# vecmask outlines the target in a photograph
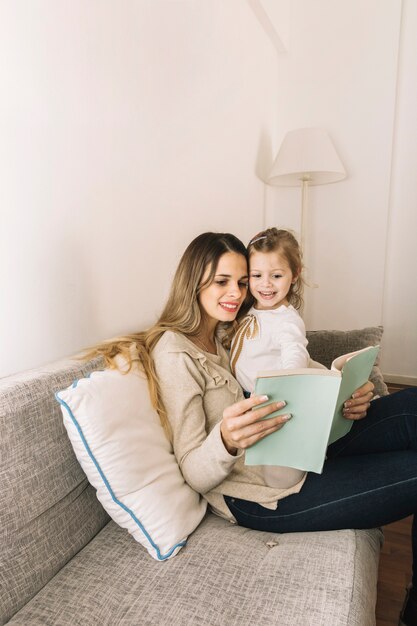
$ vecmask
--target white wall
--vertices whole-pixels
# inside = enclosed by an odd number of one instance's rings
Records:
[[[387,377],[394,381],[408,380],[417,385],[417,281],[416,277],[417,265],[417,189],[416,184],[417,162],[417,14],[417,3],[412,0],[403,0],[403,7],[399,72],[398,70],[397,104],[394,132],[390,212],[388,223],[388,229],[383,317],[383,322],[389,342],[390,350],[385,350],[382,365]]]
[[[200,2],[193,0],[88,0],[34,0],[30,2],[3,0],[0,4],[0,221],[0,376],[60,358],[106,337],[148,326],[161,309],[179,256],[194,236],[206,230],[232,231],[246,241],[263,226],[264,186],[258,175],[262,168],[262,159],[258,159],[259,145],[268,146],[275,109],[277,57],[247,2],[239,0]]]
[[[310,189],[308,262],[311,278],[320,287],[307,293],[306,317],[309,328],[354,328],[385,323],[383,371],[408,378],[417,376],[416,247],[413,240],[416,218],[415,173],[417,20],[414,0],[209,0],[123,0],[117,3],[107,0],[1,0],[0,17],[0,376],[45,363],[109,336],[148,326],[162,308],[177,260],[187,243],[202,230],[232,231],[246,241],[265,224],[299,228],[300,190],[266,187],[262,182],[287,129],[315,125],[328,129],[349,174],[344,182]]]
[[[308,328],[358,328],[385,323],[382,366],[385,371],[417,380],[417,321],[416,316],[417,282],[414,275],[417,264],[417,248],[412,240],[416,231],[417,195],[412,175],[416,170],[416,89],[417,27],[415,2],[404,0],[404,15],[401,29],[401,2],[390,0],[322,0],[318,3],[307,0],[291,0],[290,5],[290,24],[287,51],[279,56],[278,78],[279,92],[278,118],[275,153],[288,130],[305,127],[322,127],[329,131],[348,174],[347,179],[336,184],[309,188],[307,265],[310,281],[319,286],[306,292],[305,318]],[[301,189],[268,187],[266,220],[298,230],[300,225]]]

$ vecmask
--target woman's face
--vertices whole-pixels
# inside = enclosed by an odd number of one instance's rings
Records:
[[[219,259],[213,280],[210,285],[202,289],[199,295],[199,303],[205,320],[211,328],[215,327],[218,322],[229,322],[234,320],[243,301],[247,293],[248,285],[248,272],[246,259],[243,255],[233,252],[226,252]],[[207,279],[210,273],[210,268],[207,267],[203,277],[202,284]]]

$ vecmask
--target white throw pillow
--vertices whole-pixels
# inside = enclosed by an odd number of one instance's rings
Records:
[[[128,374],[109,369],[93,372],[89,377],[78,380],[70,387],[57,393],[56,397],[61,405],[65,425],[76,456],[89,481],[97,489],[97,496],[104,508],[115,522],[129,531],[148,551],[156,560],[165,560],[175,555],[186,543],[187,536],[198,526],[206,511],[206,501],[185,482],[175,458],[171,445],[165,435],[158,416],[150,403],[147,381],[135,366]]]

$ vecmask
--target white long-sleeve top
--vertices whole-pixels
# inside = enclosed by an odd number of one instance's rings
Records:
[[[309,355],[306,347],[308,343],[304,323],[296,309],[291,305],[282,305],[278,308],[270,310],[259,310],[252,307],[242,322],[232,342],[231,351],[231,362],[235,376],[243,389],[250,392],[254,391],[256,377],[259,372],[270,370],[305,368],[309,366]]]

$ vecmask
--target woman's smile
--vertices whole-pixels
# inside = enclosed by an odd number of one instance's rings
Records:
[[[219,305],[224,309],[227,311],[231,312],[236,313],[240,306],[240,301],[238,302],[220,302]]]

